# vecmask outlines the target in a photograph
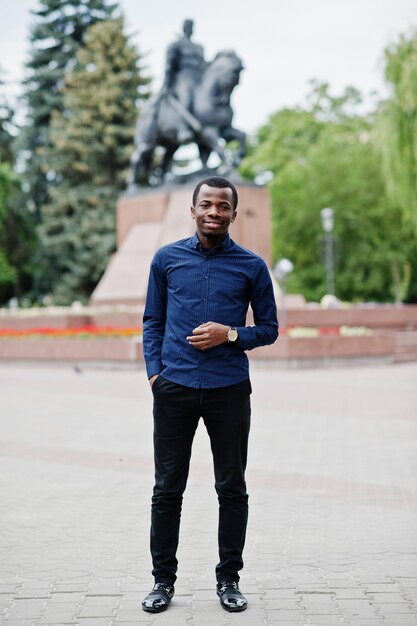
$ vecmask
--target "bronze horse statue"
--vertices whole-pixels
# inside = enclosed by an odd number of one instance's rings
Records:
[[[231,93],[238,83],[243,66],[240,58],[232,51],[220,51],[211,62],[206,64],[200,80],[195,87],[192,111],[186,110],[180,102],[170,93],[163,90],[158,95],[151,99],[138,121],[135,137],[135,146],[131,161],[128,183],[131,189],[138,182],[145,185],[161,183],[170,167],[175,151],[182,145],[178,137],[178,128],[186,122],[192,132],[193,141],[198,146],[202,169],[206,167],[210,155],[213,151],[219,155],[222,164],[226,164],[227,160],[221,139],[227,142],[237,139],[238,147],[231,166],[236,166],[245,153],[246,134],[232,126],[233,111],[230,102]],[[166,150],[158,167],[154,167],[154,151],[159,145]]]

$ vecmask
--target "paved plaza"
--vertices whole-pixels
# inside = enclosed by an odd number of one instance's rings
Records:
[[[179,557],[180,565],[175,597],[169,611],[158,615],[143,613],[139,604],[151,585],[148,543],[151,489],[153,484],[151,394],[143,369],[1,364],[0,370],[0,625],[9,626],[79,624],[83,626],[194,626],[323,625],[390,626],[417,625],[417,364],[284,371],[271,364],[252,364],[253,411],[248,474],[250,517],[241,588],[251,604],[246,612],[232,615],[222,610],[215,594],[214,568],[217,561],[217,507],[209,446],[203,423],[198,429],[183,513]]]

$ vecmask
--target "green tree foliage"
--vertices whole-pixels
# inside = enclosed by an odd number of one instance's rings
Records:
[[[49,175],[55,181],[50,191],[52,200],[41,209],[42,223],[39,230],[43,253],[39,286],[45,291],[52,291],[57,302],[66,303],[75,298],[87,299],[101,276],[115,247],[115,205],[118,194],[124,188],[132,147],[137,110],[136,105],[138,98],[147,96],[146,87],[149,81],[143,74],[137,52],[124,33],[123,19],[119,18],[93,25],[86,34],[84,47],[78,51],[74,68],[65,78],[63,111],[54,113],[51,126],[51,147],[46,158]]]
[[[12,163],[14,159],[13,148],[13,137],[12,133],[13,121],[13,111],[3,95],[0,92],[0,163]],[[1,67],[0,69],[0,90],[3,86],[4,82],[1,78]]]
[[[50,142],[49,138],[51,118],[53,111],[63,111],[63,93],[64,75],[74,64],[77,50],[82,47],[87,29],[94,23],[112,18],[116,5],[106,0],[39,0],[39,9],[33,12],[35,18],[30,37],[31,48],[27,65],[28,75],[24,82],[25,88],[24,100],[27,107],[27,122],[20,134],[20,152],[26,156],[25,186],[28,190],[27,196],[36,213],[47,200],[49,184],[47,176],[46,150]]]
[[[17,131],[14,121],[12,110],[4,97],[0,94],[0,304],[6,303],[12,296],[20,297],[28,286],[30,281],[30,259],[33,240],[27,213],[23,210],[20,201],[21,197],[20,182],[13,170],[14,164],[14,152],[15,136]],[[4,85],[0,79],[0,88]]]
[[[253,152],[243,163],[242,174],[251,178],[266,170],[274,175],[270,183],[273,209],[273,258],[287,257],[294,262],[295,269],[290,278],[288,287],[291,291],[303,293],[307,299],[318,301],[327,291],[323,258],[323,234],[319,210],[325,207],[333,207],[335,215],[336,295],[341,299],[387,301],[398,295],[401,281],[394,278],[393,272],[402,277],[404,267],[408,267],[413,256],[413,243],[400,227],[400,209],[387,200],[375,140],[372,117],[364,117],[358,113],[360,97],[357,91],[349,87],[341,97],[332,98],[326,85],[315,84],[310,97],[309,110],[285,109],[277,112],[259,132],[257,144]]]
[[[17,274],[16,269],[10,263],[7,252],[7,201],[9,197],[15,181],[15,177],[9,164],[4,162],[0,164],[0,301],[6,297],[8,293],[8,287],[16,281]]]
[[[384,173],[388,192],[391,198],[400,205],[407,225],[412,228],[417,236],[417,31],[408,36],[401,35],[397,43],[386,49],[385,54],[386,65],[385,76],[391,87],[391,97],[382,104],[379,119],[379,126],[381,139],[380,144],[383,157]]]

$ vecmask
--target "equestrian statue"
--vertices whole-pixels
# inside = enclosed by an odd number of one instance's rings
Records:
[[[201,163],[201,169],[198,174],[208,171],[207,164],[210,154],[217,153],[223,173],[236,167],[245,153],[246,134],[232,126],[233,112],[230,102],[232,91],[238,85],[243,65],[241,60],[233,50],[219,51],[211,62],[205,62],[203,47],[191,40],[194,23],[190,20],[185,20],[183,27],[183,36],[168,47],[164,82],[161,90],[157,95],[150,99],[138,120],[135,135],[135,144],[132,156],[128,181],[128,189],[134,189],[137,184],[144,186],[157,186],[167,179],[175,152],[181,146],[193,143],[197,144]],[[237,141],[237,148],[232,158],[224,148],[225,142]],[[155,158],[155,152],[158,147],[165,149],[158,163]]]

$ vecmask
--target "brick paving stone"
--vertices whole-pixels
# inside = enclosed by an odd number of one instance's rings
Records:
[[[373,596],[364,589],[339,589],[335,590],[334,589],[335,597],[336,602],[339,599],[357,599],[362,600],[360,599],[372,600]]]
[[[393,614],[391,613],[400,614],[413,614],[415,608],[410,604],[405,602],[399,603],[389,603],[379,604],[377,601],[373,606],[377,607],[381,614]]]
[[[375,583],[365,583],[366,588],[369,593],[399,593],[400,587],[395,583],[388,582],[383,584]]]
[[[55,584],[53,589],[54,593],[81,593],[85,594],[87,592],[89,585],[88,581],[84,582],[59,582]]]
[[[266,609],[267,619],[285,619],[289,622],[294,620],[298,620],[304,618],[304,613],[301,609],[289,610]]]
[[[329,604],[333,602],[335,598],[335,594],[330,592],[320,593],[310,593],[306,594],[301,591],[297,595],[301,604],[309,603],[316,604]]]
[[[404,586],[417,588],[417,577],[404,577],[398,576],[397,578],[397,582],[400,586]]]
[[[252,626],[255,624],[264,624],[266,617],[264,612],[255,612],[249,608],[246,611],[238,613],[230,613],[228,618],[231,622],[225,622],[232,625],[247,626]],[[216,620],[213,625],[217,623],[223,623]],[[198,624],[197,619],[196,622]]]
[[[89,581],[88,595],[99,595],[103,594],[105,595],[116,594],[120,593],[121,587],[120,579],[116,578],[114,580],[108,581],[93,579]]]
[[[337,606],[329,604],[328,605],[322,604],[303,604],[302,608],[306,615],[312,616],[314,619],[316,615],[341,615],[341,611]]]
[[[130,621],[122,621],[116,620],[112,622],[112,626],[116,625],[117,623],[117,626],[132,626],[132,623],[138,623],[138,622],[143,626],[151,626],[155,624],[155,620],[144,616],[144,619],[138,618],[134,620]]]
[[[57,624],[73,624],[77,621],[73,614],[69,614],[53,613],[46,612],[46,613],[36,620],[36,624],[47,624],[55,626]]]
[[[289,624],[292,626],[310,626],[310,623],[307,623],[304,619],[302,620],[292,620],[290,623],[284,619],[280,620],[281,619],[273,619],[271,620],[267,619],[264,623],[268,625],[269,626],[285,626],[285,624]]]
[[[84,607],[94,607],[98,606],[105,607],[103,606],[110,607],[114,607],[119,605],[121,601],[122,595],[114,596],[90,596],[86,595],[83,604]]]
[[[12,626],[36,626],[36,622],[32,619],[23,619],[17,618],[19,619],[7,619],[3,621],[0,621],[0,625],[3,626],[3,624],[9,624]],[[60,626],[58,624],[54,626]]]
[[[51,597],[49,600],[49,603],[59,604],[64,603],[81,603],[86,598],[85,594],[80,592],[52,592]]]
[[[95,606],[83,605],[78,615],[81,618],[103,618],[107,617],[110,618],[114,617],[115,609],[114,605],[106,606],[101,606],[99,605]]]
[[[155,619],[155,624],[158,626],[171,626],[171,624],[174,626],[183,626],[192,615],[179,611],[179,610],[176,611],[171,609],[157,615]],[[201,614],[198,614],[199,619]],[[145,614],[144,612],[141,613]]]
[[[417,616],[410,615],[410,616],[402,614],[393,614],[384,618],[384,623],[388,626],[417,626]]]
[[[129,611],[122,610],[118,610],[113,618],[116,622],[123,621],[128,622],[128,621],[132,622],[139,621],[149,621],[151,618],[155,620],[155,616],[147,613],[143,611],[140,607],[135,610]],[[174,607],[172,605],[166,613],[172,615],[174,611],[173,612]]]
[[[15,600],[14,604],[8,609],[3,619],[6,623],[10,620],[27,619],[37,619],[41,616],[45,606],[45,600]]]
[[[26,585],[22,585],[14,592],[17,597],[24,598],[35,598],[43,596],[48,597],[53,591],[52,585],[38,586]]]
[[[151,626],[155,624],[155,620],[149,617],[143,616],[143,620],[141,616],[136,619],[132,619],[132,621],[120,621],[116,619],[116,620],[112,622],[112,626],[115,626],[117,623],[117,626],[132,626],[132,623],[139,623],[143,626]]]
[[[412,603],[413,605],[417,605],[417,591],[408,591],[404,590],[402,594],[405,600]]]
[[[356,618],[351,618],[349,622],[352,626],[377,626],[377,624],[384,624],[385,626],[386,622],[381,618],[369,619],[365,619],[362,617],[358,620],[354,619]]]
[[[295,599],[294,600],[284,599],[264,599],[263,603],[265,607],[269,610],[269,609],[290,610],[302,610],[302,603]]]
[[[193,596],[193,601],[200,603],[200,602],[208,600],[209,601],[214,600],[218,603],[218,598],[213,588],[210,590],[198,590],[194,591]],[[245,590],[244,593],[246,597],[250,596]],[[184,594],[184,598],[190,597],[189,594]],[[178,598],[178,594],[176,593],[175,597]]]
[[[4,611],[4,608],[9,607],[13,602],[14,598],[14,594],[3,594],[1,595],[0,596],[0,611]]]
[[[100,617],[79,617],[79,622],[81,626],[112,626],[112,621],[110,618]]]
[[[356,619],[366,619],[379,618],[377,610],[371,606],[366,607],[356,607],[349,609],[343,608],[342,612],[344,617],[348,620],[355,618]]]
[[[120,622],[125,623],[141,623],[139,624],[148,623],[152,623],[160,617],[153,614],[144,612],[140,607],[138,610],[134,611],[124,612],[118,613],[113,620],[113,622],[119,624]],[[168,613],[172,616],[171,608]]]
[[[340,624],[346,624],[343,618],[333,615],[316,615],[309,617],[309,621],[304,623],[310,626],[337,626]]]
[[[0,621],[1,626],[3,626],[3,624],[10,624],[10,626],[36,626],[36,623],[32,620],[34,619],[16,619],[18,620],[14,620]],[[61,626],[58,624],[54,625],[57,626]]]
[[[83,602],[76,600],[72,602],[65,602],[55,601],[52,597],[46,604],[47,610],[64,611],[71,611],[77,612],[79,608],[83,605]]]
[[[381,604],[390,603],[388,604],[396,603],[400,602],[401,603],[405,601],[405,593],[398,592],[382,593],[375,593],[366,591],[366,592],[370,599],[374,603]]]
[[[266,602],[267,601],[273,599],[284,599],[293,600],[297,601],[299,597],[297,593],[296,589],[267,589],[262,592],[262,596]]]
[[[386,584],[395,584],[391,576],[387,577],[385,573],[383,574],[370,574],[369,572],[365,573],[363,572],[358,572],[355,577],[361,584],[365,584],[369,585],[374,584],[378,585],[379,584],[385,585]]]
[[[356,580],[352,579],[348,580],[340,580],[330,579],[326,581],[329,588],[330,589],[360,589],[361,587],[360,582]]]
[[[6,584],[2,585],[0,583],[0,595],[5,594],[16,594],[18,591],[21,585]]]
[[[350,609],[355,608],[365,608],[375,605],[369,598],[359,598],[361,599],[355,598],[356,599],[348,598],[347,598],[337,600],[337,605],[342,608]]]
[[[121,599],[119,607],[120,610],[126,610],[131,611],[141,609],[142,595],[141,598],[136,600],[128,599]]]

